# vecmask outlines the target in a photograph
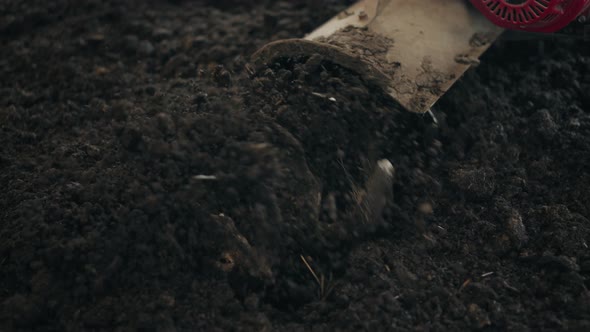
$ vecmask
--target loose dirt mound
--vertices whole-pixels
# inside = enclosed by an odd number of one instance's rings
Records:
[[[103,1],[5,2],[0,20],[0,232],[0,330],[179,330],[425,330],[504,329],[585,330],[590,328],[590,270],[588,205],[590,180],[590,51],[579,44],[548,41],[542,54],[536,42],[500,43],[440,101],[432,116],[403,113],[376,88],[353,73],[319,58],[285,58],[257,73],[247,65],[247,56],[268,41],[299,36],[313,29],[347,4],[335,1],[234,1],[197,1]],[[378,159],[387,158],[396,168],[393,193],[381,218],[365,224],[358,215],[359,197]]]

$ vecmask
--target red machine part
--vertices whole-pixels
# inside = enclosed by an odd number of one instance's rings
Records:
[[[533,32],[544,32],[548,33],[557,31],[563,28],[573,21],[578,17],[582,17],[590,19],[590,0],[470,0],[474,6],[478,9],[491,21],[497,25],[508,29],[521,30]]]

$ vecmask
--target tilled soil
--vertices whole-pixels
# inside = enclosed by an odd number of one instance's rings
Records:
[[[430,116],[405,113],[358,74],[318,58],[286,57],[258,72],[248,65],[248,56],[268,41],[304,35],[346,6],[348,1],[58,1],[3,1],[0,10],[0,331],[191,331],[476,330],[590,330],[590,222],[590,174],[590,51],[587,44],[567,40],[535,41],[499,41],[437,105]],[[392,194],[382,214],[369,221],[359,209],[363,191],[379,159],[387,159],[396,167]]]

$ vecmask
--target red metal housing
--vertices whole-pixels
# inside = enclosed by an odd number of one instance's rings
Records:
[[[470,0],[474,6],[480,10],[490,21],[499,26],[510,29],[537,32],[554,32],[563,28],[573,21],[579,16],[588,14],[587,10],[590,10],[590,0]]]

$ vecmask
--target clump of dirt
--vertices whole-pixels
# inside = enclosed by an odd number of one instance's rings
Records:
[[[394,43],[394,40],[371,31],[366,28],[361,28],[347,27],[327,37],[321,37],[316,40],[317,42],[324,43],[338,47],[353,56],[361,58],[365,62],[370,64],[385,74],[390,78],[395,76],[396,69],[387,59],[387,53]]]
[[[301,36],[347,5],[333,1],[196,1],[108,2],[88,0],[74,6],[65,2],[7,2],[0,17],[0,188],[0,326],[4,330],[214,330],[503,329],[587,329],[590,323],[588,281],[590,271],[588,194],[590,53],[567,41],[547,43],[543,54],[534,43],[499,44],[438,103],[431,116],[400,111],[373,82],[320,56],[286,56],[262,71],[252,72],[245,59],[267,41]],[[393,194],[378,222],[368,226],[357,219],[358,198],[378,161],[387,158],[395,167]]]
[[[437,155],[437,141],[422,134],[433,126],[432,120],[419,115],[403,111],[378,87],[364,80],[362,76],[323,59],[318,54],[307,57],[281,59],[273,66],[254,77],[245,101],[252,112],[264,114],[291,133],[300,142],[310,171],[319,183],[319,205],[321,209],[319,217],[301,218],[299,214],[290,212],[284,214],[294,216],[283,220],[294,230],[286,233],[298,237],[296,250],[287,256],[298,257],[300,253],[314,258],[314,267],[325,275],[341,273],[346,265],[344,261],[349,247],[378,231],[383,231],[391,235],[393,229],[414,228],[416,207],[427,192],[434,192],[438,189],[434,180],[425,176],[417,178],[410,173],[417,171],[412,161],[422,158],[427,162],[421,165],[425,170],[437,165],[437,157],[429,158],[424,150],[430,149]],[[391,202],[387,209],[388,221],[384,223],[380,216],[368,223],[364,222],[357,212],[362,208],[359,199],[377,165],[377,161],[385,156],[385,147],[391,149],[387,155],[396,168],[395,181],[396,202]],[[313,281],[300,261],[296,261],[281,272],[280,292],[288,291],[297,283]],[[280,302],[297,303],[298,294],[280,295]],[[288,201],[295,195],[287,189],[287,195],[281,194]],[[298,279],[295,271],[301,271]],[[283,211],[294,211],[289,207]],[[307,297],[314,292],[306,292]],[[301,298],[302,303],[309,299]]]

